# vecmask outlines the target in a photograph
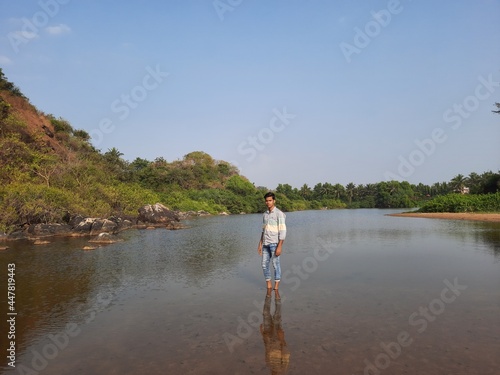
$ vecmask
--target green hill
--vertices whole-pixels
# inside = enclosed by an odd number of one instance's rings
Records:
[[[76,214],[91,217],[108,217],[112,216],[135,217],[140,206],[160,202],[174,210],[189,211],[203,210],[212,213],[225,211],[230,213],[255,212],[261,209],[262,194],[228,162],[215,160],[209,155],[200,151],[191,152],[179,160],[168,162],[161,157],[151,161],[139,158],[130,163],[121,158],[122,154],[114,148],[103,153],[92,146],[87,131],[74,129],[67,120],[45,114],[33,106],[15,85],[7,80],[0,68],[0,231],[9,232],[29,224],[46,223],[63,223]]]

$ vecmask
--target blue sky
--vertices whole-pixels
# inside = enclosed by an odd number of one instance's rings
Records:
[[[500,0],[390,1],[221,0],[131,1],[60,0],[16,1],[0,0],[0,65],[9,80],[13,81],[39,110],[67,119],[75,129],[84,129],[92,135],[94,145],[104,152],[115,146],[129,162],[136,158],[176,160],[193,151],[204,151],[216,159],[233,162],[254,184],[274,188],[281,182],[297,187],[321,182],[367,184],[393,179],[430,184],[449,180],[456,175],[500,170],[500,116],[492,113],[495,102],[500,102]]]

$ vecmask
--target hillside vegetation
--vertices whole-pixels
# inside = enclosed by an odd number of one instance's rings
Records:
[[[162,203],[174,210],[187,211],[203,210],[213,214],[220,213],[262,212],[263,208],[263,195],[268,188],[255,186],[228,162],[216,160],[202,151],[194,151],[177,160],[169,162],[160,157],[152,161],[138,158],[131,162],[124,160],[119,150],[115,148],[102,152],[92,145],[89,134],[83,130],[74,129],[68,121],[50,114],[45,114],[33,106],[16,85],[8,81],[0,68],[0,232],[9,232],[29,224],[66,222],[74,215],[93,217],[136,217],[138,208],[146,204]],[[397,208],[416,207],[436,196],[452,193],[468,185],[472,194],[496,193],[500,188],[500,174],[487,172],[480,175],[473,173],[467,178],[460,175],[448,183],[437,183],[431,186],[394,181],[363,185],[320,183],[310,188],[306,183],[299,189],[286,184],[279,184],[275,190],[279,207],[286,211],[330,208]],[[499,211],[498,203],[481,207]]]

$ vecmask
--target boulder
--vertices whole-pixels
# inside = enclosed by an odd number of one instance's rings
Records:
[[[72,229],[70,225],[66,224],[30,224],[25,231],[28,237],[45,237],[62,235],[66,235],[70,233]]]
[[[90,235],[96,235],[103,232],[110,233],[108,232],[114,233],[116,232],[118,228],[118,224],[116,222],[106,219],[98,219],[93,222],[93,223],[90,230]]]
[[[153,205],[146,205],[142,207],[138,210],[139,214],[137,219],[139,223],[140,222],[150,224],[169,224],[173,222],[179,222],[180,220],[178,213],[169,209],[165,206],[160,203],[157,203]]]
[[[133,224],[131,220],[118,217],[110,217],[108,220],[113,222],[116,223],[116,227],[114,231],[115,233],[124,230],[129,229],[133,227]]]
[[[73,232],[76,234],[86,235],[90,234],[90,233],[95,222],[103,219],[95,218],[83,218],[82,220],[78,221],[78,222],[73,228]]]
[[[72,227],[74,228],[75,227],[82,221],[85,220],[85,217],[81,215],[74,215],[69,218],[68,224]]]
[[[127,220],[119,220],[115,218],[115,220],[106,219],[98,218],[82,218],[82,220],[78,220],[76,225],[73,228],[73,232],[78,235],[97,235],[100,233],[108,232],[115,233],[123,229],[128,228],[132,226],[131,222]]]

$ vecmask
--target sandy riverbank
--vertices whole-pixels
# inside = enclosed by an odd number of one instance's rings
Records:
[[[468,220],[481,221],[496,222],[500,222],[500,213],[424,213],[410,212],[406,213],[388,214],[388,216],[408,217],[427,218],[445,219],[452,220]]]

